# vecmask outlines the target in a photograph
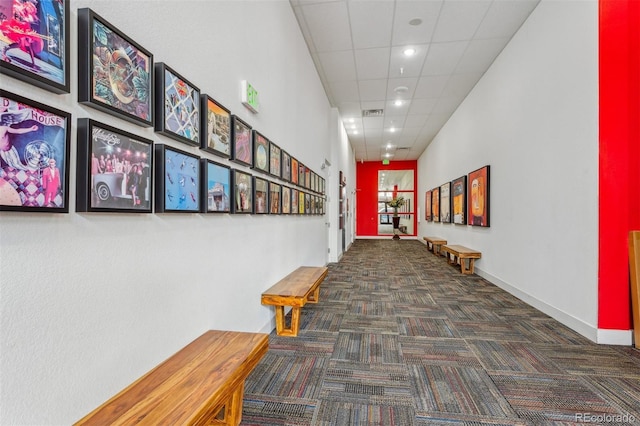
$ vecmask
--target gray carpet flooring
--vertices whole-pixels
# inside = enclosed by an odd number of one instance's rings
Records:
[[[435,257],[419,240],[357,240],[338,263],[329,265],[329,273],[322,285],[319,304],[307,304],[302,310],[301,329],[298,337],[280,337],[271,333],[269,351],[246,381],[242,425],[509,425],[640,424],[640,351],[630,347],[597,345],[544,314],[476,275],[463,275],[442,257]]]

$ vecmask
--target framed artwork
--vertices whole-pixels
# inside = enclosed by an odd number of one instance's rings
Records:
[[[281,201],[282,186],[279,184],[273,182],[269,182],[269,214],[282,214],[282,199]]]
[[[286,181],[289,182],[291,181],[291,157],[286,151],[282,150],[282,174],[281,178]]]
[[[203,200],[202,213],[230,213],[231,209],[231,172],[230,167],[207,159],[201,159],[201,171],[203,178],[204,185],[202,187],[201,199]]]
[[[439,208],[440,200],[440,187],[432,189],[431,194],[432,192],[432,218],[433,222],[440,222],[440,206]]]
[[[201,125],[202,136],[201,149],[225,158],[229,158],[231,154],[231,115],[228,109],[207,95],[202,94],[201,97],[202,120]]]
[[[325,214],[325,210],[326,206],[325,199],[322,197],[320,197],[320,214],[323,215]]]
[[[155,122],[155,131],[180,142],[190,145],[201,145],[200,131],[201,117],[200,110],[201,102],[199,89],[164,63],[157,63],[155,67],[156,79],[156,106],[157,118]]]
[[[77,174],[76,209],[79,212],[117,212],[152,213],[153,177],[152,173],[153,159],[153,141],[89,119],[78,119]]]
[[[163,144],[155,144],[156,165],[155,172],[156,182],[155,209],[156,213],[177,212],[190,212],[195,213],[201,211],[201,174],[200,158],[191,154]]]
[[[451,201],[450,194],[451,184],[452,183],[448,182],[440,186],[440,221],[443,223],[451,223]]]
[[[299,206],[298,208],[299,194],[298,196],[299,191],[297,189],[293,188],[291,190],[291,214],[299,214]]]
[[[0,57],[0,68],[3,73],[55,93],[69,93],[69,60],[68,55],[70,51],[69,34],[69,0],[42,0],[35,2],[27,2],[23,0],[2,0],[0,4],[0,48],[3,53]]]
[[[325,179],[321,177],[320,178],[320,192],[323,196],[325,193]]]
[[[232,174],[233,180],[233,196],[234,200],[232,206],[232,212],[236,214],[247,213],[253,213],[253,175],[234,169]]]
[[[306,208],[305,199],[305,193],[302,191],[298,191],[298,213],[300,214],[304,214],[306,213],[305,206]]]
[[[308,215],[311,214],[312,214],[311,205],[311,194],[307,193],[305,193],[304,196],[304,213]]]
[[[468,211],[467,209],[468,224],[475,226],[489,227],[489,195],[490,173],[490,166],[488,165],[468,174],[467,184],[468,202]]]
[[[290,214],[291,212],[291,188],[283,185],[282,187],[281,196],[282,204],[281,213],[284,214]]]
[[[316,207],[316,196],[312,194],[310,194],[310,214],[315,215],[317,214]]]
[[[310,169],[306,166],[304,166],[304,187],[308,189],[311,189],[311,173]]]
[[[298,182],[299,186],[306,188],[305,179],[305,168],[304,164],[300,163],[299,162],[298,173]]]
[[[258,177],[254,177],[254,214],[267,214],[268,212],[269,186],[269,182],[266,180]]]
[[[78,9],[78,101],[84,104],[111,114],[144,127],[152,127],[154,120],[153,63],[153,55],[132,40],[114,26],[88,8]]]
[[[426,190],[425,201],[425,220],[427,221],[431,221],[432,219],[432,197],[431,190],[427,191]]]
[[[69,173],[71,114],[0,89],[0,117],[2,137],[0,139],[0,210],[32,212],[47,212],[66,213],[70,210],[68,204],[69,194]]]
[[[270,174],[279,178],[282,176],[282,151],[280,147],[272,142],[271,141],[269,145],[270,151],[270,165],[269,172]]]
[[[232,140],[232,152],[231,159],[236,162],[248,166],[252,166],[253,153],[252,148],[252,129],[247,123],[235,115],[232,115],[232,132],[231,136]]]
[[[253,129],[252,133],[253,147],[253,168],[258,171],[265,173],[269,173],[269,140],[265,137],[259,132]]]
[[[291,157],[291,181],[292,183],[297,185],[299,182],[299,176],[298,171],[299,167],[299,163],[297,159],[293,157]]]
[[[467,184],[466,175],[454,180],[453,180],[451,184],[452,200],[452,211],[453,223],[458,224],[466,224],[466,190]]]

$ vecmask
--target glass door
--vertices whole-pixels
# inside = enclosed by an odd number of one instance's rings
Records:
[[[394,208],[388,204],[393,198],[403,197],[405,202],[403,206],[398,208],[398,216],[400,217],[399,230],[400,236],[405,235],[414,235],[415,231],[414,227],[415,203],[414,170],[379,170],[378,175],[378,235],[393,235],[393,222]]]

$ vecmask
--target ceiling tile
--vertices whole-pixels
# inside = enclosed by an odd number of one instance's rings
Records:
[[[429,43],[431,39],[441,7],[443,1],[426,1],[404,0],[398,0],[396,3],[392,39],[392,45],[397,46],[411,44],[416,44]],[[409,21],[416,18],[422,19],[421,25],[410,25]]]
[[[379,131],[383,129],[384,118],[382,117],[363,117],[363,124],[365,131],[366,132],[370,131],[377,130]]]
[[[314,44],[318,52],[337,50],[347,50],[352,49],[351,33],[349,23],[346,3],[342,2],[327,2],[316,4],[306,4],[301,6],[310,34],[313,38]]]
[[[337,109],[338,108],[341,119],[351,118],[352,117],[358,119],[361,117],[361,107],[359,102],[341,102],[336,104]]]
[[[389,0],[379,0],[377,1],[352,1],[348,3],[348,7],[353,40],[354,49],[358,49],[390,46],[391,42],[391,35],[394,6],[394,2]]]
[[[410,106],[408,113],[414,115],[427,115],[431,113],[437,101],[437,98],[424,98],[422,99],[413,99]]]
[[[384,128],[389,128],[393,126],[394,127],[401,129],[404,127],[404,123],[406,118],[406,114],[400,115],[393,115],[385,114],[383,125]]]
[[[355,60],[352,50],[346,51],[319,52],[317,56],[320,62],[327,82],[332,82],[342,80],[356,80]]]
[[[451,115],[457,108],[462,101],[464,97],[442,97],[438,99],[438,100],[434,108],[433,115],[440,114],[446,115],[447,114]]]
[[[389,76],[392,78],[397,78],[416,77],[420,76],[423,65],[429,49],[429,44],[414,44],[410,46],[416,49],[416,53],[411,57],[407,57],[404,53],[406,46],[399,46],[391,48],[391,53],[389,69]]]
[[[359,87],[360,99],[363,101],[372,101],[381,100],[385,99],[387,84],[387,79],[379,79],[377,80],[367,80],[359,81]]]
[[[432,41],[440,42],[470,40],[473,36],[479,26],[491,3],[489,0],[461,0],[457,1],[445,1],[441,10]]]
[[[462,57],[469,42],[467,41],[458,41],[456,42],[433,43],[430,47],[424,66],[422,70],[422,75],[444,75],[453,73]]]
[[[388,78],[389,62],[390,48],[373,48],[371,49],[364,49],[356,50],[355,53],[357,76],[361,80]]]
[[[357,81],[337,81],[329,84],[331,93],[335,103],[359,101],[359,96],[358,85]]]
[[[411,115],[407,115],[405,122],[405,128],[409,128],[414,127],[422,128],[426,122],[429,115],[425,114],[409,114]]]
[[[443,76],[425,76],[420,78],[414,94],[414,98],[435,98],[439,97],[447,82],[449,78],[448,74]]]

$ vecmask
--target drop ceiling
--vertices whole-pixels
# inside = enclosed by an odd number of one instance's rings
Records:
[[[344,124],[357,161],[377,161],[387,156],[392,160],[412,160],[418,158],[537,5],[540,0],[289,0],[292,6],[330,103],[337,108]],[[409,48],[414,49],[414,56],[406,56],[404,51]]]

